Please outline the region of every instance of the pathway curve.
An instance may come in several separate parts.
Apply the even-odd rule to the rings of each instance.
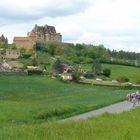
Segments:
[[[133,104],[127,101],[123,101],[123,102],[118,103],[111,105],[110,105],[106,107],[104,107],[100,109],[88,112],[83,114],[68,118],[62,120],[59,122],[74,121],[85,120],[91,117],[98,116],[102,114],[107,112],[110,113],[120,113],[126,111],[128,111],[135,108],[135,107],[139,105],[136,105],[134,108]]]

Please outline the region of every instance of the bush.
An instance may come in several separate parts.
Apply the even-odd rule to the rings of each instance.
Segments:
[[[119,76],[116,80],[119,82],[123,82],[121,83],[125,82],[129,82],[129,79],[125,76]]]
[[[29,54],[22,54],[22,58],[28,59],[29,58],[33,55]]]
[[[73,72],[72,75],[72,80],[76,82],[79,82],[81,74],[80,72]]]
[[[111,70],[107,68],[103,69],[102,73],[104,76],[109,77],[111,74]]]
[[[27,70],[29,76],[30,75],[42,75],[43,73],[43,71],[41,70]]]
[[[95,76],[92,71],[88,71],[86,72],[82,75],[86,78],[90,79],[95,78]]]

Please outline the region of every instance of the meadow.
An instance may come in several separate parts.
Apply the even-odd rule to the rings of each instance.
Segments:
[[[106,113],[99,117],[95,117],[85,121],[73,122],[67,122],[62,124],[62,123],[51,122],[40,124],[34,124],[26,125],[28,124],[13,126],[11,126],[7,128],[3,128],[1,132],[1,139],[4,140],[33,140],[92,140],[139,140],[140,138],[140,112],[140,108],[137,108],[137,109],[115,115]]]
[[[115,88],[117,87],[103,87],[91,85],[78,84],[74,83],[65,83],[57,79],[52,79],[45,76],[1,76],[0,79],[0,132],[4,127],[8,128],[14,125],[30,124],[43,123],[47,121],[57,120],[63,118],[78,114],[99,108],[113,103],[121,101],[125,99],[127,93],[131,92],[130,90]]]
[[[110,79],[114,79],[113,80],[117,79],[117,77],[121,76],[125,76],[131,81],[129,82],[135,83],[135,79],[136,77],[140,77],[140,68],[131,66],[118,65],[110,64],[102,64],[102,68],[104,69],[105,68],[109,68],[111,71]],[[78,65],[85,69],[90,70],[91,70],[92,66],[92,64],[80,64],[82,65]]]
[[[0,106],[1,110],[0,114],[0,118],[4,117],[4,115],[7,115],[9,121],[12,119],[18,120],[22,122],[31,121],[27,119],[46,119],[54,117],[62,117],[66,115],[73,115],[70,113],[79,113],[98,108],[124,99],[126,95],[130,91],[117,88],[101,87],[96,86],[86,85],[71,83],[63,83],[56,79],[51,79],[47,77],[41,76],[43,77],[33,76],[11,76],[7,77],[4,76],[0,77],[0,101],[1,99]]]

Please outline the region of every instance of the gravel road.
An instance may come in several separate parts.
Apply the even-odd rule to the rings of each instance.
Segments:
[[[102,115],[102,114],[107,112],[110,113],[120,113],[126,111],[128,111],[135,108],[135,107],[139,105],[136,105],[134,108],[133,104],[127,101],[123,101],[123,102],[118,103],[108,106],[102,108],[97,110],[92,111],[79,115],[65,119],[64,119],[59,122],[74,121],[85,120],[92,117]]]

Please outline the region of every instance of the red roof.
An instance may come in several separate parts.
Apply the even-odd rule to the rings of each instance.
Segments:
[[[28,37],[14,37],[14,41],[28,41],[29,40]]]

